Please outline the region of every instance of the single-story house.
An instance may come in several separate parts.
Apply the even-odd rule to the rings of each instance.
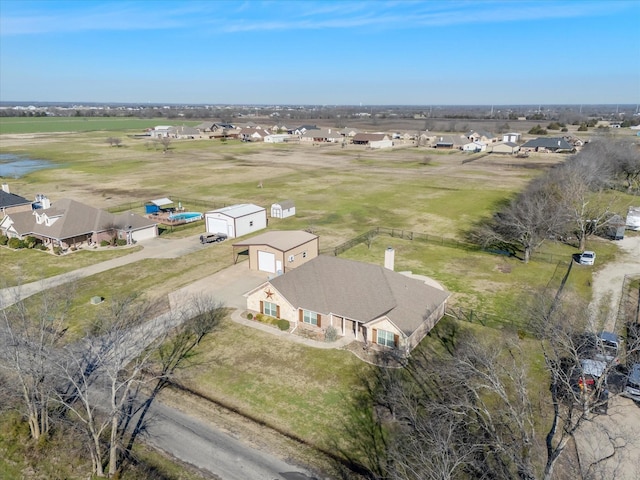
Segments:
[[[267,224],[266,208],[251,204],[238,204],[231,206],[225,207],[211,211],[205,212],[205,223],[207,233],[221,233],[226,235],[230,238],[240,237],[259,230],[266,228]]]
[[[370,148],[390,148],[393,146],[393,142],[387,134],[381,133],[358,133],[352,137],[352,143],[355,145],[364,145]]]
[[[503,154],[517,154],[520,150],[520,146],[515,143],[511,142],[505,142],[492,145],[491,150],[492,153]]]
[[[292,128],[287,130],[287,133],[294,135],[300,136],[304,134],[306,131],[319,129],[320,128],[315,125],[300,125],[302,126],[294,127]]]
[[[2,183],[0,191],[0,212],[3,217],[9,214],[18,212],[31,211],[33,202],[21,196],[11,193],[8,183]]]
[[[474,141],[465,144],[462,146],[462,150],[468,152],[482,152],[487,150],[487,144],[480,141]]]
[[[550,138],[537,138],[528,141],[521,146],[521,150],[524,152],[571,152],[575,150],[575,147],[567,142],[563,137],[552,137]]]
[[[237,255],[248,254],[249,258],[249,269],[280,275],[317,257],[319,253],[319,236],[307,232],[295,230],[297,231],[270,231],[243,241],[233,244],[234,260],[237,260]]]
[[[339,133],[344,137],[354,137],[358,132],[359,134],[359,130],[352,128],[344,127],[346,128],[341,129]]]
[[[254,141],[264,141],[264,138],[272,134],[264,129],[245,127],[240,130],[238,134],[238,138],[239,138],[243,141],[247,142]]]
[[[283,219],[295,215],[296,211],[295,207],[295,203],[291,200],[284,200],[277,203],[271,204],[271,218],[279,218]]]
[[[433,143],[434,148],[454,149],[461,149],[464,144],[468,143],[467,138],[461,135],[449,135],[447,136],[443,136],[437,137]]]
[[[182,125],[183,126],[172,127],[169,131],[169,136],[178,139],[191,139],[202,138],[201,132],[197,129],[193,127]]]
[[[426,335],[443,316],[449,293],[419,278],[396,272],[389,268],[330,256],[320,255],[306,263],[266,282],[247,293],[247,309],[287,320],[295,327],[323,331],[331,327],[341,336],[347,336],[367,344],[398,349],[401,354],[407,355]]]
[[[105,240],[110,241],[114,238],[125,240],[130,243],[152,238],[158,235],[157,223],[151,220],[131,212],[126,212],[117,215],[92,207],[71,199],[63,199],[52,203],[46,199],[42,203],[43,207],[29,212],[19,212],[8,215],[0,221],[0,232],[5,235],[22,239],[29,235],[41,240],[44,245],[66,249],[84,243],[95,244]]]
[[[342,141],[343,137],[338,131],[330,129],[314,129],[306,130],[300,137],[300,141],[304,143],[337,143]]]
[[[471,130],[466,134],[466,138],[472,141],[477,141],[482,142],[486,144],[490,143],[494,143],[496,140],[495,136],[491,133],[486,131],[480,130]]]

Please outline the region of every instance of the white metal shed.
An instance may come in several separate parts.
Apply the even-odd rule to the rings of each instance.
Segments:
[[[230,238],[240,237],[253,232],[266,228],[267,224],[266,208],[251,204],[239,204],[211,211],[205,213],[205,223],[207,233],[222,233],[226,235]]]

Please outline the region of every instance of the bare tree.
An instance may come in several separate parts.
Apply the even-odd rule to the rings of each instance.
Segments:
[[[120,138],[116,137],[108,137],[106,140],[107,143],[111,146],[119,147],[122,145],[122,141]]]
[[[83,426],[92,460],[93,472],[96,476],[114,475],[130,451],[137,436],[143,429],[144,418],[156,394],[166,386],[171,375],[190,358],[199,341],[217,325],[224,312],[220,305],[203,297],[194,298],[176,314],[169,313],[154,317],[149,305],[132,296],[113,301],[109,310],[93,323],[91,330],[79,344],[66,346],[62,360],[55,365],[61,377],[66,383],[66,388],[59,390],[58,400]],[[149,400],[143,401],[138,398],[146,387],[153,392]],[[137,423],[127,440],[127,433],[134,414],[138,417]],[[173,337],[171,331],[178,329]]]
[[[611,166],[607,163],[605,158],[590,154],[581,154],[567,161],[561,168],[557,168],[554,176],[558,186],[559,202],[558,206],[559,214],[566,217],[564,229],[577,238],[579,250],[584,251],[588,237],[598,233],[607,223],[613,215],[611,208],[615,201],[615,197],[611,193],[609,188],[612,176]]]
[[[62,338],[66,329],[66,319],[73,296],[73,285],[69,284],[63,289],[46,291],[27,304],[20,296],[19,286],[15,290],[16,300],[12,305],[5,308],[0,304],[0,366],[8,370],[13,378],[17,379],[21,409],[28,422],[32,439],[38,440],[49,432],[50,424],[51,405],[56,385],[51,360],[62,343]]]
[[[472,239],[485,247],[495,247],[522,251],[524,263],[529,261],[534,251],[556,231],[561,220],[557,207],[557,193],[544,179],[532,182],[525,191],[517,196],[495,214],[491,220],[481,223],[471,234]]]
[[[157,142],[162,146],[163,150],[163,153],[166,153],[169,149],[172,142],[172,138],[168,136],[163,136],[159,138],[158,137]]]

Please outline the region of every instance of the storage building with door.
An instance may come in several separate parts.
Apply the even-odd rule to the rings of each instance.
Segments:
[[[251,204],[239,204],[205,212],[205,218],[206,232],[212,234],[217,233],[221,233],[226,235],[230,238],[240,237],[266,228],[267,224],[266,208]]]
[[[234,244],[233,245],[235,263],[240,255],[248,255],[250,269],[279,275],[299,266],[318,256],[319,252],[319,236],[307,232],[298,230],[294,231],[271,231]]]

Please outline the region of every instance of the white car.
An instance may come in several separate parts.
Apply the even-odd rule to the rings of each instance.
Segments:
[[[592,251],[585,251],[580,255],[579,259],[579,263],[582,265],[594,265],[596,257],[596,253]]]

